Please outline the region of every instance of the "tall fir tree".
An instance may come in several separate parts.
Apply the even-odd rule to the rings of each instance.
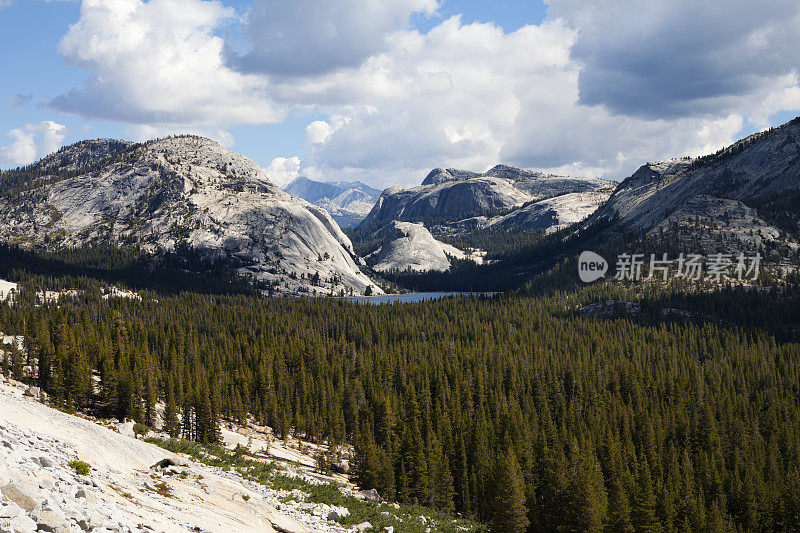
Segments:
[[[492,531],[496,533],[524,533],[530,523],[527,514],[528,510],[525,506],[525,499],[523,474],[515,452],[510,446],[499,460],[499,469],[495,486],[495,495],[493,505],[494,515],[491,522]]]

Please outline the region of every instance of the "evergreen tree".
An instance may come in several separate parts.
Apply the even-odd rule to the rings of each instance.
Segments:
[[[509,447],[500,460],[500,467],[495,485],[495,495],[493,508],[494,514],[492,521],[492,531],[499,533],[524,533],[529,524],[525,502],[523,474],[514,451]]]
[[[608,514],[606,526],[607,533],[634,533],[634,529],[631,517],[631,510],[628,498],[618,478],[615,477],[611,482],[608,501]]]
[[[22,354],[16,342],[12,341],[10,351],[11,371],[15,379],[20,380],[24,380],[24,362]]]
[[[170,377],[167,382],[165,403],[164,416],[164,424],[163,431],[167,432],[171,438],[175,438],[179,436],[181,427],[178,417],[177,406],[175,399],[174,388],[174,384],[172,378]]]
[[[646,459],[642,459],[640,462],[633,502],[632,520],[634,529],[637,533],[658,533],[662,531],[661,525],[656,514],[656,503],[652,483],[650,470]]]

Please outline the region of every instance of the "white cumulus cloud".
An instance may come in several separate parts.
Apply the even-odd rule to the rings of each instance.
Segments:
[[[287,184],[291,181],[298,177],[301,164],[299,156],[287,157],[278,157],[273,159],[268,167],[265,171],[270,180],[280,186]]]
[[[10,130],[7,134],[12,140],[11,144],[0,148],[0,167],[9,168],[30,164],[55,151],[62,146],[67,130],[66,126],[52,121],[44,121],[39,124],[29,123],[21,127]]]
[[[325,121],[313,121],[306,127],[305,134],[305,139],[307,143],[314,145],[323,143],[328,140],[332,132],[331,125]]]
[[[236,72],[228,68],[223,61],[223,40],[214,34],[215,29],[235,16],[234,11],[217,1],[189,0],[83,0],[80,19],[70,27],[58,48],[67,62],[94,73],[85,85],[55,98],[50,105],[60,111],[77,113],[84,116],[169,129],[173,126],[211,129],[238,124],[259,124],[280,121],[285,113],[268,99],[266,79]]]
[[[314,122],[305,131],[310,154],[302,163],[319,174],[368,179],[380,186],[397,180],[407,185],[417,184],[430,168],[445,165],[482,171],[499,162],[575,174],[622,178],[646,160],[695,153],[732,141],[741,124],[741,116],[705,116],[657,120],[617,115],[602,105],[583,105],[579,100],[580,67],[570,56],[579,32],[560,20],[527,26],[509,34],[491,23],[463,25],[457,16],[445,21],[425,35],[415,31],[398,32],[390,40],[390,49],[366,61],[362,66],[299,82],[281,82],[272,87],[277,99],[319,104],[337,118],[337,128],[328,129]]]

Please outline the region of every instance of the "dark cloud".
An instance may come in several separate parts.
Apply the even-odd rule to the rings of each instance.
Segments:
[[[28,103],[32,100],[33,96],[32,94],[26,94],[16,93],[10,100],[11,105],[16,108],[16,107],[20,107]]]
[[[583,67],[579,80],[580,102],[587,105],[602,104],[617,113],[657,118],[702,113],[722,113],[735,99],[756,93],[773,84],[776,78],[796,71],[800,62],[800,2],[783,0],[756,2],[748,0],[671,1],[657,0],[642,2],[631,0],[604,2],[601,10],[595,4],[574,0],[550,0],[549,17],[562,17],[580,33],[571,54]]]
[[[240,54],[228,48],[227,52],[228,64],[242,72],[292,76],[320,74],[346,67],[355,67],[374,54],[383,51],[387,33],[405,27],[412,12],[433,12],[437,4],[436,0],[394,0],[390,2],[375,2],[371,0],[342,0],[335,2],[320,2],[316,0],[255,0],[244,27],[244,34],[250,47],[248,52]]]

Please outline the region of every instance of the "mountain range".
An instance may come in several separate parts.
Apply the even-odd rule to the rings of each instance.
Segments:
[[[361,222],[370,211],[380,195],[380,191],[358,181],[350,182],[328,182],[316,181],[303,177],[299,177],[283,187],[283,190],[293,196],[301,198],[326,210],[341,228],[354,226]]]
[[[428,226],[438,226],[440,231],[454,233],[493,227],[497,229],[551,231],[583,219],[609,197],[616,183],[606,180],[555,176],[499,164],[483,174],[462,170],[437,168],[430,172],[420,185],[406,190],[398,186],[387,187],[360,227],[380,227],[393,220],[424,223]]]
[[[152,255],[189,250],[203,259],[226,262],[270,294],[360,294],[381,292],[342,228],[363,218],[349,233],[371,244],[358,247],[375,271],[447,271],[455,258],[485,262],[481,251],[453,245],[452,239],[490,231],[513,237],[526,230],[545,234],[564,229],[567,236],[594,228],[589,246],[633,235],[665,240],[698,250],[762,250],[784,262],[798,256],[800,233],[800,118],[782,126],[755,134],[709,156],[647,163],[620,183],[600,179],[557,176],[500,165],[482,173],[455,169],[434,168],[416,188],[389,187],[381,193],[360,182],[321,182],[299,177],[282,190],[268,180],[263,170],[251,160],[200,136],[178,136],[141,143],[104,139],[70,145],[28,167],[4,172],[0,176],[0,241],[24,249],[53,251],[105,245],[131,248]]]

